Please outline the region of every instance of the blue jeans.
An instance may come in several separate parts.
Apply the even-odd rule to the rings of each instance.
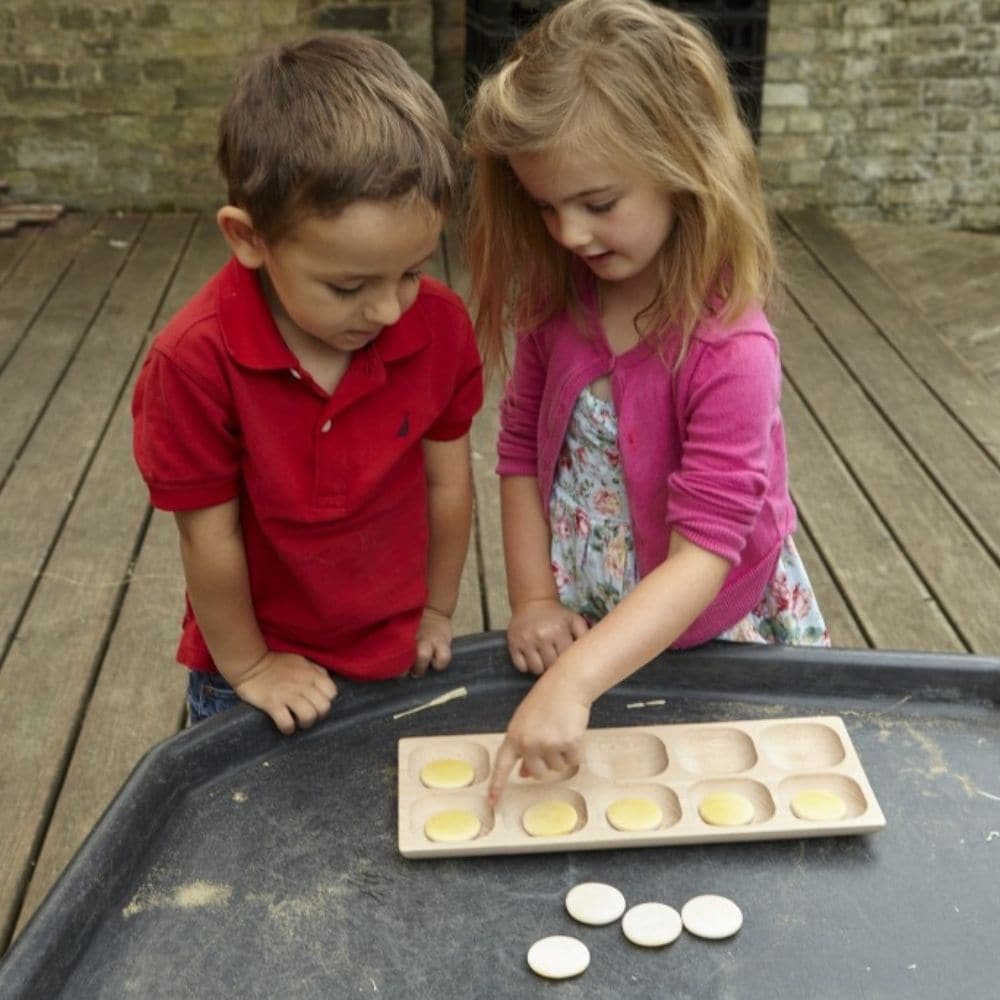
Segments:
[[[209,718],[220,712],[231,708],[238,704],[240,699],[228,682],[218,673],[189,670],[189,676],[187,696],[188,724],[191,725]]]

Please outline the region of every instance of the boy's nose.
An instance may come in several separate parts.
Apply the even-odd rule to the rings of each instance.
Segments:
[[[366,322],[381,326],[388,326],[397,322],[401,316],[403,309],[397,296],[392,293],[387,293],[369,301],[366,305],[364,312]]]

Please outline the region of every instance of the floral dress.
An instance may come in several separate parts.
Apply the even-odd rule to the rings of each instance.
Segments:
[[[599,399],[587,386],[576,401],[559,459],[550,500],[551,564],[561,603],[581,614],[591,624],[601,619],[636,585],[637,577],[633,536],[617,439],[617,418],[612,401]],[[774,575],[756,608],[716,638],[744,642],[829,646],[829,634],[791,535],[784,540]]]

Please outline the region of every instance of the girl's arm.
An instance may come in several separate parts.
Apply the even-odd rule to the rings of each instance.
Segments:
[[[283,733],[292,733],[297,725],[306,728],[328,713],[337,689],[326,670],[296,654],[269,651],[253,609],[237,499],[213,507],[175,513],[180,539],[180,548],[189,598],[200,629],[218,670],[242,699],[267,713]]]
[[[416,659],[411,673],[419,677],[430,667],[443,670],[451,661],[452,617],[458,600],[461,575],[468,549],[472,514],[471,462],[469,435],[447,441],[425,440],[423,445],[428,494],[429,542],[427,576],[428,594],[416,641]]]
[[[551,538],[541,501],[537,479],[533,476],[502,476],[500,486],[503,537],[508,595],[512,616],[508,627],[508,645],[512,661],[518,670],[539,674],[556,662],[559,655],[588,630],[585,620],[561,604],[552,571],[550,554]]]
[[[582,738],[588,723],[591,705],[602,693],[626,678],[673,643],[708,606],[720,590],[730,569],[729,562],[672,532],[668,558],[641,582],[601,621],[568,648],[538,680],[513,715],[495,762],[489,797],[498,800],[518,759],[522,760],[522,774],[551,779],[580,762]]]

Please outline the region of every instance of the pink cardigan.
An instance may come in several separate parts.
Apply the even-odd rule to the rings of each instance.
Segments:
[[[763,312],[755,307],[730,326],[709,320],[697,330],[680,371],[672,376],[670,355],[665,359],[643,343],[616,357],[609,347],[593,306],[586,318],[595,332],[585,335],[568,315],[557,316],[535,332],[519,336],[513,372],[500,405],[499,474],[536,476],[547,517],[556,465],[575,401],[584,387],[602,374],[610,378],[639,576],[646,576],[665,559],[672,530],[733,564],[718,596],[672,646],[682,648],[705,642],[740,620],[759,602],[774,570],[783,539],[795,530],[796,514],[788,492],[784,432],[779,408],[781,377],[778,344]]]

